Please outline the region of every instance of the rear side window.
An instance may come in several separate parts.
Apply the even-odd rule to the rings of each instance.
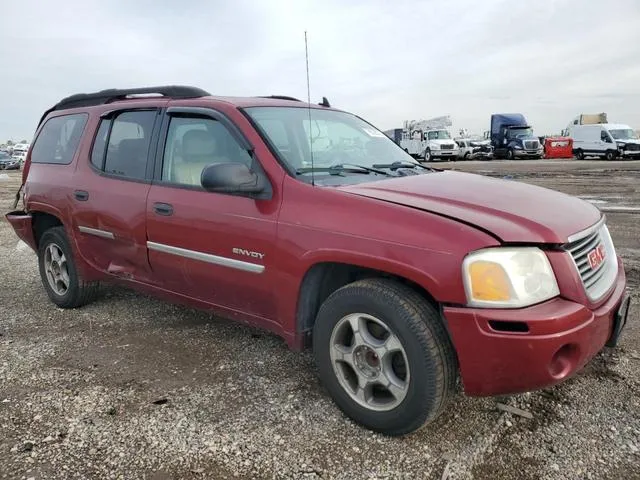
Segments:
[[[32,148],[31,159],[31,163],[66,164],[70,164],[72,161],[81,139],[89,115],[83,113],[59,116],[51,118],[44,124]]]
[[[124,112],[112,119],[102,120],[95,138],[91,156],[91,163],[97,168],[108,174],[141,180],[145,178],[150,142],[157,113],[154,109],[143,111],[130,111]]]

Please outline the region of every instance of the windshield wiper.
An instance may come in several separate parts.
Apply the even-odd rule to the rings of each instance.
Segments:
[[[407,162],[396,161],[391,163],[385,164],[374,164],[373,167],[378,169],[387,168],[394,170],[400,168],[421,168],[421,169],[437,171],[439,169],[429,166],[425,166],[419,163]]]
[[[303,174],[313,172],[325,172],[334,175],[339,175],[344,172],[355,173],[361,173],[365,174],[374,173],[387,176],[394,176],[389,173],[378,169],[356,164],[345,163],[347,164],[340,164],[332,165],[329,167],[310,167],[300,168],[296,170],[296,174]]]

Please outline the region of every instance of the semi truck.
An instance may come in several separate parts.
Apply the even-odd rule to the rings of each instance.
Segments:
[[[494,153],[495,158],[501,158],[514,159],[523,158],[540,159],[543,155],[543,147],[538,137],[534,136],[533,132],[533,128],[529,126],[523,114],[515,113],[506,114],[493,114],[491,117],[491,123],[490,138]]]

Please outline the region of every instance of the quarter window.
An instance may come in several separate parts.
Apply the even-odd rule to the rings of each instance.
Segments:
[[[224,125],[218,121],[207,117],[183,116],[173,116],[169,125],[163,158],[162,181],[190,186],[201,187],[201,175],[204,168],[217,163],[243,163],[250,168],[252,163],[252,159],[249,153],[241,147]]]
[[[54,117],[49,119],[44,125],[34,144],[31,155],[31,163],[37,163],[62,164],[70,164],[72,161],[81,139],[88,118],[88,114],[73,114]]]

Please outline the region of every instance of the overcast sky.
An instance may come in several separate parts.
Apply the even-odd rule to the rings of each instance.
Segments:
[[[316,102],[326,95],[334,106],[360,114],[382,129],[401,126],[402,120],[451,115],[455,125],[481,134],[488,126],[491,112],[522,112],[540,135],[559,132],[577,113],[608,112],[610,120],[640,128],[640,0],[405,0],[348,0],[178,1],[4,0],[0,33],[0,58],[4,61],[0,92],[0,140],[31,138],[40,113],[65,95],[102,89],[164,84],[192,84],[219,95],[287,94],[306,99],[304,31],[308,29],[312,100]]]

